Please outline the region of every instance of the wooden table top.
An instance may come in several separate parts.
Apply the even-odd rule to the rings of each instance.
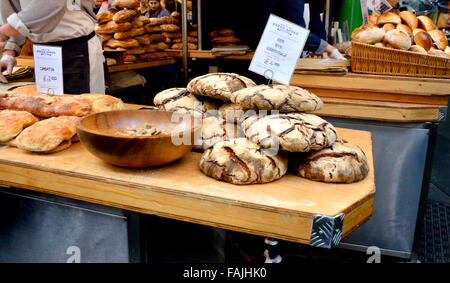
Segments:
[[[145,169],[133,169],[117,167],[106,163],[92,155],[78,142],[70,148],[58,153],[46,155],[30,153],[16,148],[4,147],[0,148],[0,183],[119,208],[232,230],[281,239],[303,243],[309,243],[311,232],[311,226],[314,215],[336,216],[340,213],[345,213],[343,232],[344,236],[369,219],[372,212],[375,188],[371,136],[369,132],[344,129],[337,129],[340,137],[358,144],[366,153],[370,166],[370,171],[367,178],[357,183],[349,184],[329,184],[312,181],[289,174],[274,182],[265,184],[241,186],[215,180],[202,174],[198,167],[201,154],[191,152],[178,161],[162,167]]]

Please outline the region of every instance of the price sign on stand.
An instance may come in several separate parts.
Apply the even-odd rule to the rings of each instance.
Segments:
[[[271,14],[250,65],[249,70],[264,76],[269,79],[283,84],[288,85],[298,60],[303,49],[310,31],[295,24],[277,16]]]
[[[63,95],[64,93],[63,77],[62,64],[62,47],[57,47],[41,45],[34,44],[33,48],[35,71],[35,76],[37,91],[48,94],[53,95]]]

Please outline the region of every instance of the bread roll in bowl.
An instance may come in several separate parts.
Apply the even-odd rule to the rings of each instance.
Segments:
[[[450,46],[447,46],[444,51],[446,54],[450,56]]]
[[[431,36],[432,41],[438,49],[443,50],[445,50],[448,45],[447,39],[445,34],[440,30],[432,30],[427,33]]]
[[[399,13],[399,15],[402,21],[412,30],[416,29],[418,26],[418,20],[416,16],[416,15],[409,11],[403,11]]]
[[[382,41],[386,32],[382,29],[375,27],[367,27],[365,28],[358,28],[353,31],[351,35],[353,41],[358,42],[370,44],[373,44]]]
[[[410,51],[411,51],[423,54],[426,54],[424,55],[428,54],[426,50],[422,47],[419,45],[412,45]]]
[[[386,44],[386,42],[392,46],[397,49],[405,50],[409,50],[411,47],[411,40],[410,36],[406,33],[402,31],[396,29],[388,32],[386,34],[384,38],[385,42]]]
[[[430,31],[435,29],[433,21],[430,18],[426,16],[422,15],[422,16],[417,17],[419,23],[419,27],[425,29],[426,31]]]
[[[402,24],[398,24],[400,25],[397,25],[396,29],[403,31],[409,34],[412,34],[412,30],[410,29],[408,25]]]
[[[417,31],[413,36],[415,44],[420,46],[424,48],[427,51],[429,51],[432,45],[432,41],[430,36],[427,32],[421,31]]]
[[[381,26],[385,24],[390,23],[396,25],[401,23],[401,19],[400,16],[392,12],[388,12],[379,16],[377,19],[377,25]]]
[[[422,32],[426,32],[426,30],[419,28],[413,30],[413,35],[417,34],[416,33],[421,31]]]

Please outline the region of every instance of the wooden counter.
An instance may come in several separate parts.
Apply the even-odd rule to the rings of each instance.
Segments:
[[[77,143],[67,150],[54,154],[44,155],[29,153],[16,148],[4,147],[0,148],[0,183],[89,202],[206,225],[216,227],[302,243],[310,244],[312,222],[314,215],[335,216],[341,213],[345,214],[342,231],[344,237],[370,218],[372,212],[375,188],[371,136],[369,132],[344,129],[338,129],[340,137],[358,144],[366,153],[370,166],[370,172],[367,178],[360,182],[351,184],[328,184],[312,181],[289,174],[274,182],[260,185],[237,186],[210,178],[201,173],[198,167],[201,154],[191,152],[178,161],[162,167],[146,169],[129,169],[110,165],[95,157],[85,150],[81,143]]]

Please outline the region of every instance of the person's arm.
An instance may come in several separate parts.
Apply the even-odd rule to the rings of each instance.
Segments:
[[[43,1],[33,0],[25,7],[20,7],[19,1],[12,1],[20,11],[16,13],[11,13],[6,19],[5,24],[0,27],[0,32],[8,36],[14,36],[18,33],[28,37],[29,35],[34,34],[47,33],[53,31],[60,21],[66,10],[67,0],[55,0],[45,1],[45,5],[43,5]],[[4,5],[8,5],[5,9],[11,10],[12,8],[9,1],[1,1],[2,9],[3,11]]]

